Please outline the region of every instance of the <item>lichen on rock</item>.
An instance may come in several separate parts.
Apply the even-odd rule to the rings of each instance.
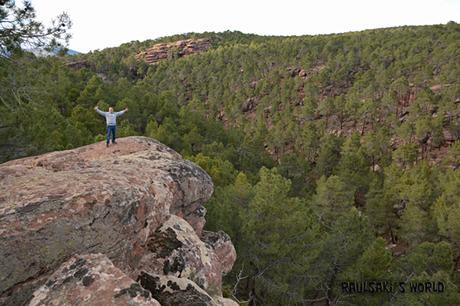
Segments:
[[[28,306],[51,305],[80,305],[103,306],[110,305],[125,306],[160,306],[159,302],[152,298],[151,293],[121,271],[120,269],[116,268],[106,256],[102,254],[89,254],[91,255],[75,256],[65,263],[50,277],[48,281],[34,292],[33,297]]]

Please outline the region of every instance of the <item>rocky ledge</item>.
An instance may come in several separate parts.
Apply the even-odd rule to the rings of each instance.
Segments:
[[[155,64],[162,60],[170,58],[176,58],[188,56],[192,54],[203,52],[208,50],[211,46],[211,40],[207,38],[201,38],[197,39],[192,39],[180,40],[175,42],[165,43],[161,43],[155,44],[149,48],[136,54],[136,58],[139,60],[143,60],[149,64]]]
[[[233,301],[222,297],[222,275],[230,271],[236,258],[235,250],[228,236],[222,232],[215,233],[203,231],[205,210],[203,205],[213,193],[213,184],[206,172],[171,149],[155,140],[143,137],[128,137],[119,139],[117,144],[108,148],[101,142],[72,150],[57,152],[11,161],[0,165],[0,305],[237,305]]]

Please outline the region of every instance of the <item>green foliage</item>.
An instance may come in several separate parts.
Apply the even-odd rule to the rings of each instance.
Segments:
[[[368,282],[373,280],[380,281],[386,281],[391,282],[395,281],[392,277],[392,270],[393,260],[391,252],[386,247],[386,240],[378,236],[367,248],[357,260],[355,264],[348,268],[340,278],[345,282]],[[354,304],[373,305],[381,305],[390,300],[390,296],[386,293],[375,293],[371,294],[360,294],[346,298],[347,302]]]
[[[378,279],[382,280],[387,277],[392,263],[392,257],[391,252],[386,249],[386,242],[382,237],[378,237],[364,252],[361,256],[356,263],[356,269],[352,273],[356,273],[359,278],[358,279],[368,280],[373,279],[377,280]]]
[[[301,300],[305,289],[303,276],[308,270],[315,251],[306,248],[305,246],[317,242],[319,231],[318,225],[305,205],[299,198],[293,198],[288,196],[290,189],[291,182],[279,175],[276,169],[260,168],[260,180],[254,187],[254,195],[246,211],[242,217],[243,224],[244,248],[242,254],[249,265],[249,272],[255,276],[254,292],[258,295],[270,295],[266,298],[274,303],[293,304]]]
[[[236,172],[233,166],[230,162],[226,160],[222,160],[218,158],[213,158],[206,156],[200,153],[194,157],[190,157],[190,160],[194,162],[204,169],[211,177],[216,185],[221,186],[225,186],[229,184],[235,180]]]
[[[425,236],[428,229],[427,224],[429,220],[425,212],[414,204],[410,202],[404,211],[400,219],[400,231],[401,237],[411,245],[416,245],[425,240]]]
[[[451,273],[453,266],[453,248],[449,243],[445,242],[436,243],[424,242],[419,245],[406,257],[401,259],[398,265],[400,269],[417,274],[421,274],[423,272],[430,274],[434,274],[440,271]]]
[[[252,186],[248,180],[247,176],[242,172],[239,172],[235,178],[234,182],[226,186],[217,186],[214,195],[206,205],[207,209],[207,228],[218,228],[223,230],[231,236],[236,249],[240,252],[240,246],[242,242],[242,230],[241,232],[243,211],[247,209],[248,205],[253,193]]]
[[[358,259],[372,243],[373,236],[369,228],[367,218],[358,211],[353,208],[340,215],[331,226],[329,230],[321,238],[320,247],[317,247],[320,251],[314,261],[310,272],[308,285],[312,288],[317,288],[317,294],[322,297],[337,296],[341,294],[341,281],[345,280],[348,276],[345,270],[352,267],[356,269]]]
[[[367,161],[369,160],[365,153],[365,150],[361,147],[359,135],[355,133],[351,137],[346,140],[342,146],[341,158],[337,166],[337,175],[342,179],[346,186],[346,189],[350,190],[355,196],[355,200],[357,200],[359,195],[367,193],[370,175],[371,164]]]
[[[328,225],[336,220],[340,216],[350,210],[353,204],[353,190],[350,190],[342,180],[337,176],[331,176],[327,178],[323,176],[318,180],[317,185],[316,192],[312,199],[312,203],[315,208],[315,213],[319,215],[319,219]]]
[[[441,193],[433,206],[432,211],[433,216],[439,230],[439,234],[449,238],[456,246],[460,246],[460,169],[449,170],[441,176]]]
[[[418,155],[417,151],[418,149],[416,144],[406,144],[402,145],[396,149],[393,153],[393,161],[405,167],[408,167],[414,164],[417,159],[417,155]]]
[[[328,176],[332,174],[334,169],[340,161],[341,141],[338,137],[331,135],[325,135],[320,141],[320,146],[317,160],[316,161],[316,171],[319,176],[323,175]]]

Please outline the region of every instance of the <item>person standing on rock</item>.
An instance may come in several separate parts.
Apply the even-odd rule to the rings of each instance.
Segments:
[[[107,128],[106,137],[106,145],[108,148],[110,140],[110,135],[112,135],[112,144],[116,144],[116,118],[121,115],[123,115],[127,110],[128,112],[128,108],[126,108],[122,111],[116,112],[114,112],[113,107],[109,107],[109,111],[108,112],[104,112],[100,110],[99,109],[97,105],[94,109],[101,115],[105,117],[106,119]]]

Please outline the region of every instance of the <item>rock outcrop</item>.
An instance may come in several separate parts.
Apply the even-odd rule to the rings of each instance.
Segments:
[[[224,232],[212,233],[214,239],[208,239],[209,233],[205,232],[205,242],[200,239],[193,228],[183,219],[176,216],[171,216],[164,224],[151,235],[146,243],[146,245],[149,250],[140,261],[140,265],[144,271],[159,275],[163,274],[168,275],[173,275],[177,277],[190,279],[208,292],[213,295],[221,295],[221,277],[222,273],[227,273],[235,260],[233,246],[228,236]]]
[[[169,43],[162,43],[156,44],[144,51],[138,53],[136,56],[137,59],[146,61],[149,64],[154,64],[164,59],[173,58],[177,58],[190,55],[196,53],[203,52],[207,50],[211,47],[211,43],[210,39],[206,38],[201,38],[199,39],[194,39],[180,40],[175,42]]]
[[[209,305],[220,305],[232,302],[221,297],[221,276],[230,270],[237,255],[228,237],[224,232],[215,233],[203,232],[205,210],[203,205],[212,194],[213,186],[211,179],[201,168],[184,159],[176,152],[155,140],[143,137],[120,138],[118,144],[107,148],[102,142],[72,150],[57,152],[11,161],[0,165],[0,305],[23,305],[38,302],[47,306],[46,301],[59,299],[64,304],[74,297],[77,305],[95,305],[100,301],[109,301],[114,305],[156,305],[157,301],[168,301],[166,296],[175,290],[182,292],[184,283],[200,289],[195,291],[209,296]],[[85,272],[82,277],[69,278],[71,266],[84,260]],[[165,281],[171,288],[159,291],[153,288]],[[146,275],[155,280],[155,285],[146,281]],[[103,292],[102,300],[98,299],[99,292]],[[119,295],[120,289],[127,294]],[[188,299],[194,300],[189,292]],[[103,286],[101,275],[105,277]],[[144,290],[151,292],[149,297]]]
[[[160,306],[160,303],[151,297],[151,292],[144,288],[113,265],[109,259],[103,254],[88,254],[90,255],[76,256],[65,263],[51,276],[47,282],[34,292],[34,296],[28,305],[32,306],[47,305],[78,305],[105,306],[109,305],[118,306],[128,306],[133,305],[144,306]]]

